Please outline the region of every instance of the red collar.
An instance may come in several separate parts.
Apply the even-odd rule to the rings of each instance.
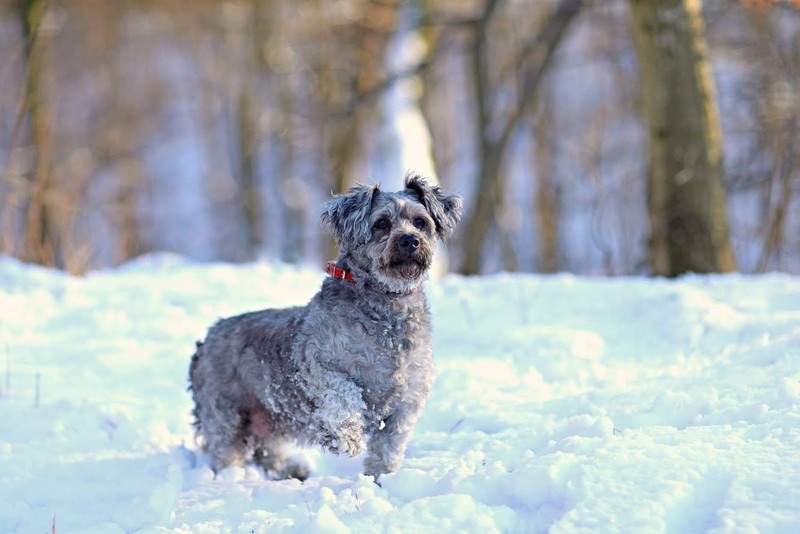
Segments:
[[[352,272],[342,269],[336,266],[335,262],[327,262],[326,267],[326,272],[330,275],[338,279],[346,280],[355,283],[355,279]]]

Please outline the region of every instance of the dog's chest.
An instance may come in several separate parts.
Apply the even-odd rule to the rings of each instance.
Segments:
[[[391,409],[391,405],[408,390],[419,388],[421,377],[428,374],[432,365],[429,318],[424,305],[377,315],[366,315],[352,328],[349,348],[342,356],[342,361],[351,377],[362,389],[368,408],[379,412]]]

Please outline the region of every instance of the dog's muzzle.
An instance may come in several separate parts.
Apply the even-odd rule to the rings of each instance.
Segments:
[[[411,255],[415,253],[419,248],[421,243],[418,237],[412,234],[405,234],[398,239],[398,247],[401,252],[407,255]]]
[[[393,276],[405,279],[416,279],[423,275],[430,266],[431,253],[430,249],[417,235],[411,234],[403,234],[394,241],[387,264],[389,268],[393,273]]]

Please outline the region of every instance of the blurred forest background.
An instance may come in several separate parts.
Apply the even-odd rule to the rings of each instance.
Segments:
[[[396,189],[409,169],[430,176],[465,197],[466,217],[448,247],[450,268],[465,273],[516,271],[675,275],[688,271],[800,271],[800,9],[790,1],[689,0],[0,0],[0,253],[78,273],[118,264],[149,251],[169,250],[200,260],[248,261],[257,258],[316,264],[333,255],[330,240],[317,223],[318,208],[331,192],[341,192],[357,182],[381,182],[386,189]]]

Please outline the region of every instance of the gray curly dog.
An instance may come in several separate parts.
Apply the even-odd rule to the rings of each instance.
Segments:
[[[431,265],[436,240],[449,238],[462,214],[462,198],[447,194],[418,175],[407,175],[404,190],[394,193],[382,192],[377,185],[356,187],[324,203],[319,219],[334,236],[341,251],[335,263],[328,264],[329,276],[308,306],[258,311],[224,319],[212,326],[204,342],[198,344],[190,366],[190,386],[195,402],[196,429],[215,470],[253,460],[273,479],[308,478],[308,468],[285,454],[288,443],[317,444],[330,451],[355,456],[367,449],[363,472],[376,478],[397,469],[434,380],[430,314],[422,286]]]

